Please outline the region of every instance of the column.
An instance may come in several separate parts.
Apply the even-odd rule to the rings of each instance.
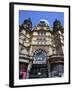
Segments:
[[[49,79],[51,76],[50,65],[49,60],[48,62],[48,73]]]
[[[29,73],[31,69],[32,65],[32,61],[30,61],[28,65],[27,71],[27,75],[26,77],[28,80],[29,76]]]

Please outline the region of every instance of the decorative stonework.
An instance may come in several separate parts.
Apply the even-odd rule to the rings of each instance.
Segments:
[[[54,20],[56,21],[52,24],[54,25],[52,29],[49,27],[49,23],[48,22],[44,20],[45,21],[41,20],[35,27],[35,28],[32,29],[32,23],[31,19],[26,19],[22,25],[20,26],[19,39],[19,54],[20,52],[19,56],[20,54],[19,58],[19,62],[24,64],[27,63],[27,78],[31,78],[30,77],[29,75],[33,74],[32,75],[35,73],[32,74],[31,70],[34,70],[36,68],[36,64],[34,67],[35,62],[33,65],[34,60],[33,62],[34,59],[33,58],[34,53],[38,50],[38,51],[41,50],[45,51],[47,55],[46,65],[43,65],[46,63],[42,63],[43,66],[39,66],[38,64],[39,69],[38,67],[36,70],[36,72],[38,68],[39,71],[40,68],[45,70],[46,67],[47,70],[47,77],[53,77],[55,72],[57,72],[58,75],[58,72],[56,71],[52,71],[50,70],[55,70],[55,69],[55,65],[52,64],[56,64],[56,66],[58,62],[59,67],[58,65],[56,68],[58,69],[58,66],[59,68],[59,70],[61,66],[61,73],[59,73],[61,77],[63,73],[63,68],[62,68],[63,66],[61,65],[64,65],[64,52],[63,54],[64,50],[64,36],[63,32],[64,34],[63,27],[62,28],[61,24],[59,20]],[[42,60],[42,57],[38,57],[36,58],[41,58]],[[54,69],[52,67],[53,65]],[[46,71],[44,72],[45,74],[46,72]]]

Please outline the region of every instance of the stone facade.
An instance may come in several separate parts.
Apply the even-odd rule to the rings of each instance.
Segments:
[[[59,20],[55,20],[55,22],[53,24],[53,28],[50,27],[48,22],[45,20],[40,20],[40,21],[33,29],[32,27],[32,23],[31,19],[26,19],[20,27],[19,25],[19,78],[23,79],[30,78],[41,78],[58,77],[62,77],[64,72],[64,30]],[[26,72],[24,73],[21,72]],[[24,75],[24,74],[25,74],[25,78]]]

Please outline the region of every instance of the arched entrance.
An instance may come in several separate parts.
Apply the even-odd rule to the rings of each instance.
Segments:
[[[48,66],[47,62],[48,58],[46,52],[44,50],[40,49],[39,49],[35,51],[33,57],[33,63],[32,67],[30,71],[29,77],[32,78],[47,78],[48,76]]]

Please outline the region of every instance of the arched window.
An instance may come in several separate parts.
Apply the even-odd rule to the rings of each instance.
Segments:
[[[33,64],[46,64],[47,56],[46,52],[44,52],[44,51],[40,49],[36,51],[35,52],[33,56]]]
[[[45,45],[46,43],[46,42],[45,38],[37,38],[37,44],[40,45]]]

